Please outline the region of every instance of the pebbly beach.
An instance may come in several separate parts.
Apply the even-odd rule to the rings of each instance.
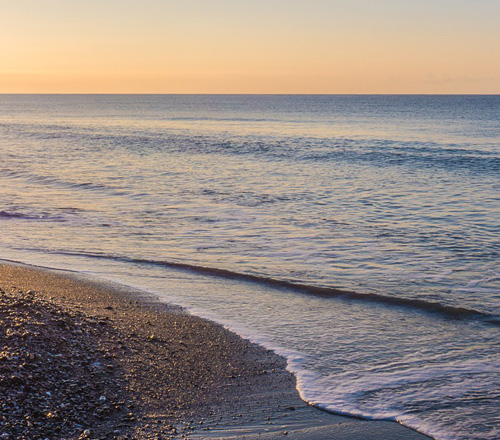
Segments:
[[[158,302],[152,295],[78,274],[5,262],[0,265],[0,394],[1,398],[0,433],[2,439],[30,439],[35,438],[68,439],[255,438],[333,439],[390,438],[412,439],[428,438],[395,423],[366,421],[329,414],[314,408],[301,400],[295,388],[295,377],[286,370],[286,361],[269,350],[247,341],[217,324],[191,315],[178,307]]]

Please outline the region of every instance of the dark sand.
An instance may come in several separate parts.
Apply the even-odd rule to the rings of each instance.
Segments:
[[[314,408],[302,401],[295,388],[295,377],[288,372],[283,358],[226,330],[218,324],[187,314],[180,308],[160,303],[153,296],[117,285],[101,282],[79,274],[38,268],[6,262],[0,265],[0,439],[66,438],[119,439],[215,438],[262,439],[399,439],[412,440],[429,438],[395,423],[367,421],[332,415]]]

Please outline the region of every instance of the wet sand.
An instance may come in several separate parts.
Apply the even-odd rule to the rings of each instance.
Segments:
[[[295,388],[295,377],[286,370],[286,361],[269,350],[245,340],[217,324],[188,314],[178,307],[161,303],[152,295],[71,272],[49,270],[8,262],[0,263],[0,348],[5,355],[0,357],[0,392],[9,397],[1,408],[0,436],[7,439],[32,438],[42,435],[52,438],[139,439],[176,438],[273,439],[283,437],[293,439],[424,439],[428,438],[396,423],[367,421],[329,414],[312,407],[301,400]],[[12,413],[12,407],[17,407],[17,416]],[[52,348],[53,340],[61,341]]]

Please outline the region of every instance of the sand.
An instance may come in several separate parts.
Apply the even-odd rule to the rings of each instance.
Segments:
[[[392,422],[377,422],[333,415],[317,409],[301,400],[295,387],[295,377],[287,371],[285,359],[266,349],[243,339],[215,323],[190,315],[180,308],[159,302],[153,295],[72,272],[52,270],[3,261],[0,265],[0,348],[5,355],[0,357],[0,392],[9,397],[0,409],[0,439],[34,438],[157,439],[179,438],[270,439],[280,438],[299,439],[422,439],[429,438]]]

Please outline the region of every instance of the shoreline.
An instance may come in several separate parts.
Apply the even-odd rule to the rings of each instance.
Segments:
[[[72,341],[84,341],[83,347],[95,349],[94,355],[105,360],[65,366],[92,380],[102,376],[102,387],[109,387],[109,397],[104,394],[104,402],[118,400],[114,407],[100,412],[99,401],[88,415],[88,426],[76,422],[68,423],[66,436],[52,438],[120,438],[124,439],[177,438],[222,438],[269,439],[285,436],[295,439],[423,439],[429,438],[395,422],[369,421],[331,414],[313,407],[300,399],[296,386],[296,377],[286,370],[286,360],[263,347],[245,340],[216,323],[189,314],[181,308],[160,302],[152,294],[102,281],[79,273],[25,265],[21,263],[0,260],[0,282],[2,301],[12,301],[23,304],[16,326],[23,328],[29,324],[28,316],[34,308],[39,315],[48,317],[43,328],[50,329],[55,325],[59,335],[68,331]],[[28,375],[20,378],[24,383],[0,382],[0,390],[23,388],[23,392],[36,394],[37,388]],[[83,331],[75,336],[74,328],[49,321],[54,314],[63,317]],[[8,337],[6,327],[0,334],[2,347],[12,348],[16,340]],[[111,361],[104,371],[94,371],[91,366],[100,363]],[[24,438],[3,431],[0,424],[0,434],[11,435],[4,438]],[[18,340],[29,346],[30,334]],[[16,369],[15,362],[9,368]],[[48,424],[47,419],[38,422]]]

